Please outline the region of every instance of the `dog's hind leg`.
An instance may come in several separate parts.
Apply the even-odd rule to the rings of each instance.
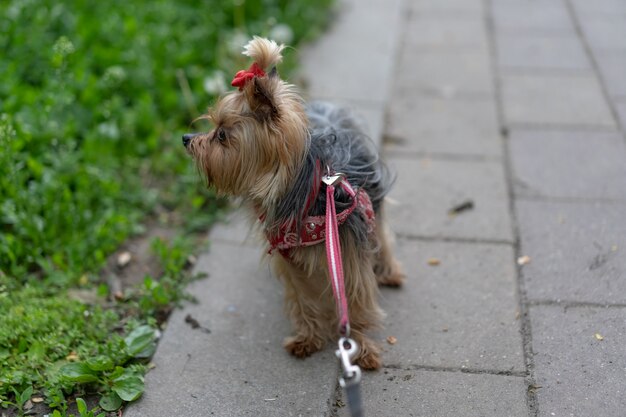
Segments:
[[[374,270],[378,284],[383,286],[398,287],[402,285],[405,279],[405,275],[400,264],[393,255],[392,234],[383,219],[383,207],[377,215],[376,230],[376,237],[378,241],[378,251],[376,255],[376,260],[374,266]]]

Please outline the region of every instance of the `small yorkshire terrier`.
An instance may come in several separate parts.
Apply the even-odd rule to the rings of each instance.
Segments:
[[[347,110],[325,103],[305,104],[293,86],[280,79],[275,66],[281,61],[284,45],[255,36],[244,48],[244,54],[253,59],[250,69],[237,72],[232,85],[239,88],[224,95],[205,117],[216,127],[208,133],[185,134],[182,142],[211,186],[221,194],[239,197],[249,209],[267,240],[273,269],[285,285],[286,309],[296,333],[283,342],[286,350],[297,357],[306,357],[323,348],[326,342],[337,337],[338,319],[330,283],[324,241],[326,186],[321,180],[323,175],[341,173],[357,193],[354,197],[341,187],[335,188],[335,197],[351,333],[361,349],[354,360],[363,369],[376,369],[381,366],[380,345],[366,335],[367,330],[380,328],[384,314],[378,304],[378,285],[400,286],[405,277],[392,253],[389,237],[382,221],[384,197],[392,184],[391,175],[379,158],[375,147]]]

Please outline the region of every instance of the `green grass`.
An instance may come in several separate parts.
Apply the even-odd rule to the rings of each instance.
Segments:
[[[7,0],[0,2],[0,194],[0,409],[9,407],[19,415],[29,397],[40,397],[60,415],[67,415],[68,406],[78,396],[97,393],[102,409],[114,409],[142,393],[146,358],[153,349],[157,315],[184,298],[184,285],[191,278],[183,268],[192,243],[186,234],[172,242],[154,241],[153,249],[163,264],[164,276],[147,277],[120,302],[106,302],[107,289],[99,274],[106,259],[129,237],[142,231],[144,220],[164,211],[174,212],[182,232],[205,230],[224,206],[202,183],[180,144],[181,133],[198,128],[190,124],[226,85],[234,71],[250,65],[240,53],[243,41],[253,34],[281,36],[294,47],[318,34],[327,20],[331,0],[186,1],[132,0],[90,1],[82,0]],[[283,75],[294,68],[298,55],[291,49],[282,68]],[[95,294],[95,302],[75,296],[77,288]],[[78,402],[78,414],[98,413]]]

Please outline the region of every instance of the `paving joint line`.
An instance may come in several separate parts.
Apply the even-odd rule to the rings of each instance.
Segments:
[[[465,101],[484,100],[488,100],[492,99],[493,92],[481,91],[468,91],[456,90],[452,93],[448,93],[441,88],[430,86],[431,87],[426,86],[422,87],[418,87],[418,95],[416,95],[417,99],[422,98],[439,98],[452,101],[453,100]],[[450,51],[455,53],[459,51]]]
[[[333,391],[333,395],[330,396],[327,402],[328,412],[328,417],[340,417],[339,408],[341,408],[337,404],[343,403],[343,395],[342,388],[339,382],[339,376],[340,370],[338,365],[335,381],[335,387]]]
[[[551,202],[560,203],[569,203],[578,204],[582,203],[587,204],[597,203],[621,205],[622,204],[626,204],[626,199],[619,199],[603,197],[568,197],[550,196],[535,194],[529,194],[514,192],[516,200],[529,201]]]
[[[468,238],[462,237],[438,236],[414,235],[406,234],[398,231],[394,231],[399,240],[410,241],[437,242],[448,243],[452,243],[490,245],[504,245],[509,246],[513,245],[513,242],[505,239]]]
[[[455,373],[462,373],[478,375],[509,376],[527,378],[527,371],[502,370],[461,367],[448,367],[444,366],[422,365],[413,364],[411,365],[389,364],[387,365],[383,365],[382,369],[388,369],[410,371],[422,370],[432,372]]]
[[[559,77],[559,78],[564,77],[579,78],[585,76],[593,76],[595,73],[593,68],[568,68],[546,67],[542,68],[538,67],[505,66],[499,66],[499,72],[506,76],[509,75],[545,75]]]
[[[508,135],[509,131],[504,114],[504,104],[502,98],[501,72],[498,63],[497,33],[496,31],[492,0],[483,0],[485,13],[484,17],[487,28],[487,33],[494,87],[494,93],[496,104],[496,118],[500,128],[502,143],[503,166],[507,190],[508,203],[513,236],[513,248],[516,260],[522,255],[521,250],[520,228],[515,207],[514,180]],[[536,386],[535,367],[532,346],[532,330],[529,313],[528,299],[525,284],[521,270],[521,265],[515,265],[516,289],[520,314],[520,326],[524,359],[526,367],[526,376],[525,380],[527,387]],[[537,395],[534,389],[526,389],[526,398],[529,417],[539,417],[539,412]]]
[[[527,303],[531,307],[547,306],[560,307],[564,308],[565,311],[572,308],[594,308],[617,309],[622,309],[626,308],[626,303],[610,303],[588,302],[581,301],[559,300],[532,300]]]
[[[417,158],[424,159],[448,161],[461,162],[502,162],[500,156],[490,156],[486,155],[453,153],[445,152],[433,152],[409,150],[403,150],[395,148],[385,149],[384,154],[386,158],[391,157],[395,159],[412,159]]]
[[[544,123],[512,122],[507,125],[506,130],[509,133],[514,130],[539,130],[562,131],[573,131],[596,132],[619,133],[619,129],[611,126],[603,125],[582,124],[570,123],[567,124],[563,123]]]
[[[622,135],[622,139],[626,142],[626,126],[622,125],[618,112],[611,98],[609,91],[590,44],[584,35],[578,14],[575,9],[570,0],[565,0],[565,6],[574,25],[575,32],[580,40],[585,51],[591,63],[592,68],[599,83],[601,92],[606,102],[609,107],[614,121],[618,131],[620,131]]]

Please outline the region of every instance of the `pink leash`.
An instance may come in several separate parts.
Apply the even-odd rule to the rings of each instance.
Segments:
[[[358,346],[355,341],[350,338],[350,331],[347,300],[345,290],[341,248],[338,231],[337,217],[334,197],[335,185],[339,184],[354,200],[357,196],[354,190],[345,179],[345,175],[338,173],[331,175],[328,168],[328,173],[321,180],[327,185],[326,196],[326,223],[325,227],[327,260],[332,288],[338,314],[340,338],[338,344],[339,348],[336,352],[336,356],[340,359],[343,370],[343,375],[339,380],[340,384],[345,390],[352,417],[363,417],[363,412],[359,384],[361,377],[361,369],[356,365],[352,365],[351,360],[358,351]]]
[[[339,333],[343,336],[349,336],[349,322],[347,301],[345,291],[343,268],[342,262],[341,247],[339,239],[334,195],[335,185],[332,183],[327,185],[326,196],[326,219],[325,232],[326,238],[326,250],[329,272],[334,296],[339,319]],[[344,190],[350,194],[353,199],[355,196],[355,192],[343,179],[340,175],[335,181],[339,181]],[[338,177],[334,175],[332,178]]]

